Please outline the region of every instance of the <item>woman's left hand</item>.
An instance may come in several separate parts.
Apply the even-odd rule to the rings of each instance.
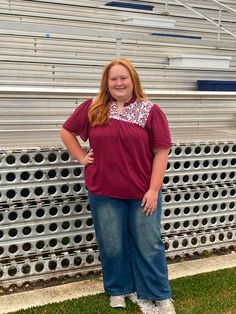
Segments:
[[[158,194],[158,192],[154,190],[149,189],[145,194],[142,201],[141,205],[143,208],[144,206],[143,211],[146,215],[147,216],[153,214],[157,206]]]

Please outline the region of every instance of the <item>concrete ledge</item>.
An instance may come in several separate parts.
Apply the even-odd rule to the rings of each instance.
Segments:
[[[215,271],[222,269],[231,268],[236,267],[236,253],[232,253],[228,255],[217,256],[195,260],[177,263],[168,265],[169,277],[171,280],[183,277],[191,276],[203,273]]]
[[[94,280],[87,280],[51,287],[7,295],[0,296],[0,314],[7,314],[22,309],[53,303],[59,302],[70,299],[77,298],[82,296],[91,295],[103,292],[103,287],[102,278]],[[177,278],[196,275],[197,274],[215,271],[222,269],[236,267],[236,252],[228,255],[217,256],[190,261],[181,262],[168,265],[169,277],[171,280]]]

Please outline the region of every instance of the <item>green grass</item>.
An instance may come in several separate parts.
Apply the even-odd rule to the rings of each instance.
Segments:
[[[171,281],[176,310],[177,314],[236,314],[236,268],[232,268],[214,272],[197,275],[190,277],[176,279]],[[109,307],[108,296],[104,294],[96,294],[98,295],[83,297],[63,302],[33,308],[26,310],[21,310],[14,313],[21,314],[88,314],[129,314],[140,314],[141,312],[137,305],[128,300],[126,309],[112,309]]]
[[[195,276],[177,279],[172,281],[173,292],[177,311],[178,314],[236,314],[236,268],[232,268],[214,272],[201,274]]]
[[[112,309],[109,305],[109,297],[104,294],[99,294],[95,295],[91,295],[86,297],[83,297],[62,302],[33,308],[26,310],[21,310],[14,313],[21,314],[109,314],[141,314],[139,307],[128,299],[126,303],[127,305],[125,309]]]

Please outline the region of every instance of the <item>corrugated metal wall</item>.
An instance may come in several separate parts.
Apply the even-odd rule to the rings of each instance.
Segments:
[[[59,130],[63,122],[73,111],[79,104],[87,98],[95,96],[97,89],[92,89],[40,88],[28,88],[0,87],[0,147],[5,148],[9,147],[14,148],[19,147],[24,148],[60,145]],[[162,91],[146,90],[150,99],[154,102],[158,103],[165,112],[168,118],[172,133],[174,143],[188,142],[205,140],[210,141],[235,139],[236,92],[227,92],[221,93],[217,92],[173,91]]]
[[[217,29],[214,29],[214,37],[209,41],[207,36],[204,40],[185,39],[151,36],[153,32],[169,33],[169,30],[145,27],[138,27],[124,24],[123,18],[127,13],[127,9],[117,9],[104,6],[104,1],[85,1],[80,3],[61,1],[33,1],[20,0],[16,1],[0,1],[0,38],[1,42],[0,51],[0,85],[72,87],[97,87],[99,78],[103,65],[109,60],[118,55],[131,58],[139,70],[145,88],[179,90],[197,90],[196,80],[203,78],[210,79],[219,78],[234,79],[236,74],[235,46],[235,39],[231,36],[229,43],[213,41],[217,38]],[[186,67],[176,66],[170,66],[168,57],[182,53],[202,55],[231,56],[230,67],[225,69],[193,67],[186,71]],[[195,27],[191,14],[187,18],[186,9],[172,3],[168,6],[175,11],[179,8],[179,13],[173,18],[183,18],[187,21],[180,27],[176,27],[170,30],[176,34],[182,33],[199,35],[209,32],[212,26],[197,15]],[[164,0],[156,3],[155,12],[137,12],[133,10],[128,10],[129,18],[133,16],[150,17],[154,18],[160,15],[164,19],[168,18],[163,14]],[[230,21],[231,29],[236,22]],[[217,11],[215,7],[211,6],[213,12]]]
[[[41,26],[36,26],[39,30],[37,36],[32,30],[26,35],[20,35],[14,30],[12,35],[0,34],[1,45],[0,50],[0,85],[59,87],[82,87],[86,88],[97,87],[103,65],[118,55],[130,58],[138,68],[145,88],[177,90],[197,90],[197,80],[202,78],[211,80],[215,78],[234,79],[236,74],[236,44],[223,45],[216,43],[197,42],[193,40],[174,39],[170,40],[147,36],[134,36],[109,32],[103,33],[101,32],[97,35],[105,37],[95,37],[91,31],[86,31],[87,35],[82,35],[83,30],[78,30],[78,34],[65,39],[63,33],[46,38]],[[168,57],[182,54],[194,54],[200,56],[221,56],[232,57],[229,68],[224,69],[216,68],[200,68],[196,66],[189,67],[169,65]],[[14,28],[31,29],[31,25],[22,23],[19,27],[15,24]],[[65,29],[65,33],[70,33],[72,29]],[[121,44],[116,38],[122,36]],[[12,27],[9,23],[4,26]]]
[[[53,28],[53,25],[60,25],[77,27],[81,27],[104,30],[109,29],[119,31],[127,31],[133,33],[149,33],[157,30],[154,28],[136,27],[128,21],[124,22],[123,18],[136,16],[154,18],[159,15],[166,18],[165,9],[165,0],[157,1],[142,1],[154,5],[154,10],[150,11],[121,8],[108,7],[104,5],[107,1],[30,1],[30,6],[28,0],[18,0],[16,1],[1,1],[1,12],[4,20],[34,23],[37,24],[47,24]],[[217,39],[217,27],[208,22],[202,17],[182,6],[174,1],[168,1],[168,7],[169,17],[176,19],[176,31],[180,34],[186,34],[199,35],[206,39]],[[218,20],[218,7],[210,1],[191,1],[184,2],[193,7],[202,13],[205,14],[214,20]],[[224,10],[222,17],[222,25],[226,27],[229,26],[231,30],[235,30],[235,15]],[[230,36],[226,34],[222,34],[224,39],[230,40]],[[224,2],[234,8],[235,4]],[[138,3],[138,1],[130,0],[129,3]],[[170,28],[168,32],[174,32]]]

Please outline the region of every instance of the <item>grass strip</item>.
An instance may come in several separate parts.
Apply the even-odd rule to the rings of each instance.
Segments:
[[[175,300],[176,308],[178,314],[236,314],[236,268],[230,268],[208,273],[172,280],[173,294]]]
[[[133,303],[128,299],[126,303],[127,305],[125,309],[112,309],[109,305],[109,298],[106,294],[102,293],[101,294],[91,295],[85,297],[81,297],[77,299],[68,300],[63,302],[50,304],[47,305],[34,307],[26,310],[21,310],[14,313],[21,314],[78,314],[105,314],[107,313],[112,314],[116,314],[120,313],[125,314],[141,314],[141,312],[138,305]]]
[[[176,310],[177,314],[236,314],[236,268],[230,268],[208,273],[205,273],[189,277],[185,277],[177,279],[171,281]],[[79,298],[32,308],[15,312],[18,314],[87,314],[116,314],[120,313],[125,314],[141,314],[139,307],[128,299],[126,309],[112,309],[109,305],[109,297],[104,294],[98,294]]]

